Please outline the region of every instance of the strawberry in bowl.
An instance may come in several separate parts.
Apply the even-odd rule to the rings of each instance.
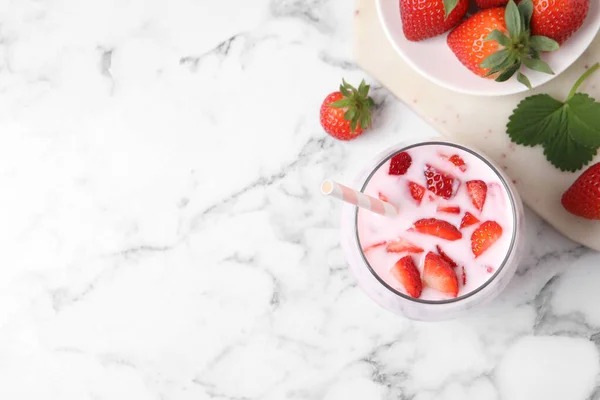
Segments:
[[[600,2],[589,0],[480,0],[471,0],[470,12],[466,14],[457,22],[450,18],[451,13],[434,27],[422,25],[420,29],[427,29],[431,32],[443,32],[434,37],[423,33],[416,37],[411,25],[404,27],[404,21],[413,17],[401,14],[401,2],[397,0],[375,0],[379,17],[387,37],[395,51],[416,71],[438,85],[460,93],[483,96],[494,96],[512,94],[527,91],[553,79],[569,67],[589,46],[600,28]],[[510,7],[514,12],[515,6],[521,16],[531,16],[521,25],[516,18],[507,27],[505,14]],[[461,2],[445,2],[454,3],[453,14],[460,8]],[[455,34],[454,41],[448,39],[457,29],[460,33]],[[563,15],[557,15],[556,9],[565,10]],[[501,9],[487,14],[479,14],[493,9]],[[503,34],[494,33],[490,38],[490,33],[496,30]],[[446,16],[444,7],[442,15]]]

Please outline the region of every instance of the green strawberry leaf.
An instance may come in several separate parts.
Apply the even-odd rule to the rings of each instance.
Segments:
[[[554,40],[544,36],[535,35],[530,37],[530,43],[533,48],[539,51],[555,51],[559,49],[559,44]]]
[[[580,169],[591,161],[600,147],[600,103],[585,93],[575,93],[583,81],[596,70],[600,68],[599,62],[586,71],[577,81],[571,90],[565,104],[546,94],[541,94],[530,96],[521,101],[510,117],[507,126],[507,133],[512,141],[518,144],[529,146],[542,145],[547,159],[550,163],[560,170],[573,172]]]
[[[360,125],[363,129],[367,129],[369,125],[369,114],[364,113],[364,114],[361,115],[360,121]]]
[[[496,66],[501,65],[505,60],[509,58],[510,54],[509,49],[504,49],[491,54],[482,61],[480,65],[481,68],[492,68]]]
[[[354,104],[353,100],[349,98],[346,98],[330,103],[329,106],[335,108],[341,108],[348,107]]]
[[[507,132],[512,141],[518,144],[529,146],[533,146],[544,143],[552,138],[563,121],[562,111],[563,103],[546,94],[538,94],[526,98],[520,102],[509,118],[507,126]]]
[[[600,147],[600,102],[597,102],[592,98],[586,94],[581,93],[577,93],[565,103],[569,122],[569,132],[571,137],[580,144],[589,147]]]
[[[356,109],[354,108],[350,108],[345,112],[344,117],[344,119],[350,121],[352,121],[354,118],[356,114]]]
[[[544,144],[544,153],[548,161],[557,168],[563,171],[567,171],[574,172],[580,169],[591,161],[597,152],[597,148],[591,148],[580,144],[571,138],[568,132],[568,124],[561,124],[558,131],[549,141]]]
[[[339,90],[345,98],[350,97],[350,93],[344,85],[340,85]]]
[[[370,87],[368,84],[367,86],[364,80],[362,80],[359,86],[358,91],[361,97],[366,97],[368,94]]]
[[[459,0],[443,0],[445,14],[445,18],[446,20],[456,6],[458,4]]]
[[[519,69],[521,66],[521,64],[522,63],[518,62],[514,64],[505,69],[495,80],[498,82],[502,82],[506,81],[512,77]]]
[[[531,0],[523,0],[518,4],[518,9],[520,13],[523,25],[526,30],[530,30],[530,23],[533,12],[533,4]]]
[[[519,71],[517,74],[517,80],[521,83],[528,87],[530,89],[532,89],[532,86],[528,77],[523,74]]]
[[[485,76],[489,76],[497,73],[504,70],[515,63],[516,61],[516,57],[515,55],[511,53],[507,59],[503,62],[500,64],[496,66],[491,68],[489,72]]]
[[[555,74],[547,63],[540,59],[526,58],[525,58],[521,61],[529,68],[533,70],[553,75]]]
[[[484,40],[486,41],[493,40],[497,41],[501,46],[507,47],[511,45],[511,41],[510,40],[505,34],[500,31],[496,29],[491,32]]]
[[[510,0],[506,7],[505,14],[505,20],[507,28],[509,35],[513,40],[517,40],[520,36],[522,32],[522,23],[521,18],[518,7],[516,5],[513,0]]]

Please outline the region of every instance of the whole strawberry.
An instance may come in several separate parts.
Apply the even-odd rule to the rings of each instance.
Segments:
[[[533,11],[533,4],[531,0],[522,0],[518,7],[513,0],[509,0],[505,8],[491,8],[480,11],[470,17],[449,33],[447,40],[448,45],[462,64],[479,76],[492,78],[500,82],[506,81],[516,73],[519,81],[531,89],[531,85],[527,77],[520,72],[522,65],[534,70],[550,74],[554,74],[550,67],[539,57],[543,51],[553,51],[559,48],[558,43],[551,39],[543,36],[531,36],[529,27]]]
[[[561,44],[567,40],[574,33],[581,27],[588,13],[591,0],[533,0],[534,7],[531,22],[531,29],[533,34],[545,36],[550,38]]]
[[[361,135],[365,129],[369,128],[371,124],[371,113],[370,109],[374,106],[374,102],[368,95],[370,86],[365,84],[364,79],[357,89],[344,80],[338,91],[328,95],[323,102],[320,109],[320,122],[325,131],[330,135],[340,140],[351,140]]]
[[[561,203],[566,210],[575,215],[584,218],[594,220],[600,220],[600,163],[596,163],[583,172],[567,191],[562,195]]]
[[[508,2],[508,0],[475,0],[476,6],[482,9],[505,6]]]
[[[400,0],[400,11],[404,35],[409,41],[418,41],[439,35],[449,30],[459,23],[466,13],[468,8],[468,0]],[[447,9],[444,3],[448,3]]]

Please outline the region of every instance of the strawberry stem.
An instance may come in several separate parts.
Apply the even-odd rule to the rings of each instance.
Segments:
[[[582,83],[593,73],[599,68],[600,68],[600,63],[597,63],[591,67],[581,75],[582,76],[578,79],[568,95],[567,100],[571,99],[576,93],[577,90]]]

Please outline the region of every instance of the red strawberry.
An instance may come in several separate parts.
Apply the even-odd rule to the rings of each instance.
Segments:
[[[359,86],[358,90],[353,87],[344,81],[339,90],[328,95],[321,105],[320,114],[320,122],[325,131],[330,135],[340,140],[350,140],[354,139],[362,134],[364,129],[370,128],[371,122],[371,117],[370,108],[374,107],[374,102],[368,95],[369,87],[363,80]]]
[[[422,219],[415,222],[413,230],[414,230],[420,233],[434,236],[451,241],[454,241],[462,238],[462,233],[453,225],[446,221],[433,218],[426,219]]]
[[[408,295],[412,297],[417,298],[421,296],[422,288],[422,283],[418,269],[417,269],[411,256],[407,255],[396,262],[396,264],[392,267],[391,272],[392,276],[400,282],[405,289]]]
[[[489,69],[480,67],[481,62],[486,58],[500,49],[498,42],[492,40],[488,41],[483,40],[492,30],[498,30],[504,33],[507,33],[504,17],[504,8],[494,8],[481,11],[475,14],[453,30],[448,36],[447,43],[460,62],[477,75],[484,77],[488,73]],[[478,46],[473,44],[478,42]]]
[[[548,37],[556,41],[561,44],[567,40],[574,33],[580,29],[588,13],[591,0],[533,0],[534,7],[531,22],[532,35],[540,35]]]
[[[431,191],[435,194],[445,199],[449,199],[455,195],[458,189],[460,182],[451,175],[442,172],[429,165],[427,165],[424,173],[427,184],[427,189]]]
[[[463,286],[465,286],[467,282],[467,280],[466,271],[464,266],[460,267],[462,268],[462,278]]]
[[[416,200],[418,204],[420,204],[422,200],[425,193],[425,188],[422,186],[414,182],[410,181],[409,180],[408,185],[412,198]]]
[[[452,155],[449,159],[449,161],[453,163],[456,166],[463,172],[467,171],[466,170],[466,165],[463,159],[458,155]]]
[[[600,163],[596,163],[583,172],[569,188],[565,192],[562,197],[561,202],[564,208],[569,212],[580,217],[593,220],[600,220]]]
[[[468,0],[459,0],[453,10],[445,10],[444,4],[444,0],[400,0],[400,9],[403,31],[406,38],[411,41],[418,41],[439,35],[447,31],[456,25],[463,17],[466,13],[468,8]]]
[[[462,220],[460,225],[460,229],[476,224],[480,222],[479,219],[478,219],[469,212],[466,212]]]
[[[449,263],[449,264],[452,268],[456,268],[457,266],[456,262],[451,258],[443,251],[439,245],[436,245],[436,250],[437,248],[438,253],[445,261]]]
[[[472,251],[476,258],[486,251],[488,249],[501,237],[503,230],[501,226],[497,222],[493,221],[485,221],[474,231],[471,237],[471,245]]]
[[[411,243],[405,239],[401,238],[398,238],[387,242],[386,252],[399,253],[403,252],[414,253],[421,253],[425,250]]]
[[[406,152],[402,152],[395,155],[391,158],[389,170],[389,175],[404,175],[412,164],[412,159],[410,155]]]
[[[429,252],[425,258],[423,274],[423,283],[427,286],[449,295],[456,298],[458,294],[458,279],[452,267],[442,257],[431,252]]]
[[[460,207],[456,206],[438,206],[437,211],[439,212],[455,214],[459,214],[460,212]]]
[[[482,210],[486,199],[487,193],[487,187],[486,183],[480,180],[473,180],[466,183],[467,190],[471,198],[473,205],[480,211]]]
[[[508,80],[524,65],[529,68],[548,73],[552,73],[550,67],[540,59],[540,52],[558,50],[558,44],[553,41],[539,40],[530,40],[529,20],[527,16],[522,14],[513,1],[509,0],[507,7],[490,8],[477,12],[451,31],[447,38],[448,45],[461,63],[474,73],[482,77],[493,78],[500,82]],[[519,81],[531,89],[531,85],[525,76],[519,75]],[[506,19],[516,22],[507,26]],[[556,0],[540,0],[546,3]],[[532,61],[531,57],[537,60]]]
[[[388,197],[380,192],[378,192],[378,195],[379,199],[385,202],[389,202],[389,201]]]
[[[366,252],[372,249],[385,245],[388,242],[384,241],[381,241],[368,246],[363,249],[363,252]]]
[[[478,8],[483,9],[488,8],[505,6],[508,2],[508,0],[475,0],[475,2]]]

